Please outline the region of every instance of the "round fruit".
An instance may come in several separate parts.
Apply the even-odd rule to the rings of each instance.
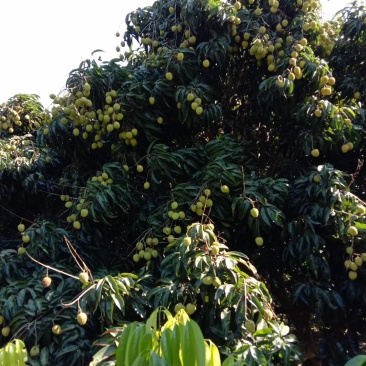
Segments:
[[[19,224],[18,227],[18,231],[20,232],[24,232],[25,228],[25,225],[23,224]]]
[[[218,253],[219,255],[220,249],[218,245],[217,245],[213,245],[211,248],[211,255],[216,256]]]
[[[87,272],[81,272],[79,275],[79,279],[81,283],[85,283],[89,282],[89,276]]]
[[[258,246],[262,246],[264,242],[262,237],[257,237],[255,238],[255,242]]]
[[[143,168],[144,169],[142,165],[137,165],[137,168],[136,168],[139,173],[143,172]]]
[[[1,332],[4,337],[8,337],[10,333],[10,327],[6,326],[7,327],[3,327],[1,331]]]
[[[81,325],[85,325],[87,322],[87,314],[83,312],[81,312],[77,314],[77,318],[76,318],[78,323]]]
[[[197,115],[201,115],[203,112],[203,108],[200,106],[195,109]]]
[[[182,53],[178,53],[177,58],[178,61],[182,61],[184,58],[184,54]]]
[[[138,261],[139,263],[140,258],[139,253],[138,255],[137,253],[133,255],[133,261],[137,263]]]
[[[221,281],[219,277],[214,277],[212,284],[216,287],[222,286],[221,285]]]
[[[169,12],[170,14],[174,14],[174,7],[170,6],[172,7],[169,7]]]
[[[228,186],[227,185],[223,185],[222,187],[221,185],[221,192],[224,193],[229,193],[229,191],[230,191]]]
[[[347,153],[349,151],[349,147],[348,144],[344,144],[341,146],[341,150],[343,153]]]
[[[254,207],[254,209],[253,207],[250,211],[251,216],[254,218],[258,218],[259,214],[259,210],[258,209]]]
[[[360,257],[356,257],[355,260],[355,262],[358,267],[362,266],[363,262],[362,258]]]
[[[205,59],[202,63],[205,68],[207,68],[211,65],[210,64],[209,60]]]
[[[314,149],[311,151],[311,155],[314,157],[319,157],[319,153],[320,154],[318,149]]]
[[[177,303],[174,307],[174,311],[177,313],[179,310],[184,309],[185,309],[185,306],[181,303]]]
[[[255,322],[252,320],[248,320],[250,319],[246,320],[244,324],[246,329],[249,331],[247,332],[254,333],[256,329],[256,327]]]
[[[2,325],[4,323],[5,319],[3,315],[0,315],[0,325]]]
[[[173,210],[177,209],[179,205],[178,202],[175,201],[171,203],[171,207]]]
[[[167,72],[166,75],[165,74],[167,80],[171,81],[173,78],[173,74],[171,72]]]
[[[82,209],[80,213],[82,215],[80,216],[84,218],[88,216],[88,210],[86,209]]]
[[[81,223],[79,221],[76,221],[73,223],[73,227],[78,230],[81,228]]]
[[[273,316],[273,312],[269,309],[265,309],[264,312],[263,316],[266,321],[272,320]]]
[[[158,256],[158,251],[154,249],[153,251],[152,249],[151,255],[153,258],[157,258]]]
[[[352,236],[353,236],[353,237],[358,235],[358,229],[354,226],[350,226],[347,231],[348,234]]]
[[[144,189],[147,190],[150,188],[150,183],[149,182],[145,182],[144,185]]]
[[[356,263],[351,261],[350,260],[349,269],[350,269],[354,271],[357,271],[358,267]]]
[[[346,253],[350,255],[354,254],[353,253],[353,247],[350,246],[346,248]]]
[[[314,181],[314,182],[318,183],[322,180],[321,179],[320,175],[316,174],[318,175],[315,175],[313,179]]]
[[[42,283],[43,287],[47,288],[48,287],[51,285],[52,281],[52,280],[49,276],[45,276],[42,280]]]
[[[192,101],[194,98],[195,97],[193,93],[189,93],[187,96],[187,101]]]
[[[357,272],[353,271],[349,271],[348,275],[351,280],[355,280],[357,277]]]
[[[173,229],[176,234],[181,234],[182,231],[180,226],[175,226]]]
[[[193,303],[188,303],[185,308],[186,311],[188,315],[192,315],[196,310],[196,305],[192,304]]]
[[[30,356],[33,357],[37,357],[39,355],[40,351],[38,346],[33,346],[30,350]]]
[[[22,236],[22,240],[24,243],[28,243],[30,240],[30,239],[29,235],[24,235]]]
[[[52,328],[52,332],[57,335],[61,334],[62,330],[61,326],[59,325],[54,325]]]
[[[191,237],[186,236],[183,240],[184,245],[187,247],[190,245],[191,245]]]
[[[151,259],[151,253],[147,251],[144,253],[144,259],[148,261]]]
[[[149,100],[149,102],[152,106],[155,102],[155,98],[154,97],[150,97]]]
[[[18,254],[21,255],[25,254],[26,250],[24,247],[19,247],[18,250]]]
[[[212,285],[213,281],[213,278],[211,276],[208,276],[204,277],[202,281],[204,285]]]

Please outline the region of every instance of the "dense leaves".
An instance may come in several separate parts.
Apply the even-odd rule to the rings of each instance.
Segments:
[[[117,358],[126,359],[130,350],[117,345],[119,337],[126,338],[133,327],[140,334],[148,332],[145,323],[160,305],[178,314],[183,307],[199,326],[211,350],[219,350],[225,365],[296,365],[304,357],[317,355],[331,364],[343,364],[358,351],[357,333],[363,333],[365,308],[366,216],[363,163],[365,113],[364,108],[364,77],[365,29],[363,7],[353,3],[329,22],[321,21],[318,0],[204,1],[162,1],[128,14],[122,36],[117,33],[119,57],[109,61],[85,60],[69,74],[63,94],[51,95],[52,110],[44,110],[35,95],[16,95],[0,107],[0,308],[4,345],[12,334],[23,339],[28,349],[39,343],[40,353],[30,357],[30,365],[86,365],[94,358],[94,365],[114,365]],[[162,352],[150,353],[140,348],[139,361],[162,362]],[[321,345],[311,341],[314,324],[323,336]],[[172,335],[159,339],[168,358]]]

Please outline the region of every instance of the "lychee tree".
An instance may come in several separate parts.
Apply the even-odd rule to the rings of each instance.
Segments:
[[[328,23],[321,20],[318,0],[198,1],[156,1],[152,6],[134,11],[126,17],[126,28],[117,33],[119,58],[108,61],[87,60],[70,73],[64,92],[51,96],[52,110],[43,110],[35,96],[17,95],[0,107],[2,158],[0,162],[1,274],[0,306],[3,344],[12,336],[24,339],[28,350],[35,349],[30,364],[86,365],[96,351],[92,343],[105,347],[94,356],[94,366],[113,362],[116,343],[125,323],[146,320],[159,305],[176,312],[183,308],[199,324],[204,335],[218,346],[223,360],[229,355],[240,364],[260,365],[273,364],[296,365],[304,357],[318,356],[340,365],[357,352],[357,333],[362,331],[365,308],[364,288],[366,252],[364,237],[366,227],[362,163],[364,131],[364,81],[362,77],[365,34],[364,9],[353,4]],[[322,334],[322,343],[313,339],[313,327]],[[284,323],[288,322],[299,339],[299,344]]]

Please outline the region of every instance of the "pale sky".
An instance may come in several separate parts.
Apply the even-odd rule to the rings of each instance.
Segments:
[[[0,104],[17,93],[38,94],[44,107],[49,107],[50,103],[49,94],[58,94],[63,88],[70,71],[78,67],[81,61],[91,57],[91,53],[97,49],[102,49],[107,53],[99,53],[104,61],[119,56],[115,49],[119,40],[115,36],[117,29],[122,35],[125,29],[124,21],[126,14],[138,8],[153,4],[154,0],[106,0],[102,1],[90,0],[64,0],[60,1],[46,0],[0,0]],[[322,0],[324,13],[331,14],[348,4],[348,0]]]

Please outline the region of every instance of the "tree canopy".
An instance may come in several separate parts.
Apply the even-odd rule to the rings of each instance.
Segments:
[[[205,0],[161,0],[127,15],[124,29],[117,33],[119,57],[108,61],[86,60],[69,73],[65,90],[58,95],[51,94],[52,110],[45,110],[35,95],[18,94],[0,106],[0,321],[2,327],[1,346],[13,337],[22,339],[30,352],[30,365],[114,365],[118,338],[126,340],[125,325],[136,321],[149,323],[154,310],[163,306],[179,316],[181,308],[198,324],[204,336],[217,346],[222,360],[235,365],[296,365],[304,359],[318,357],[327,365],[342,365],[359,352],[358,335],[365,331],[366,206],[364,184],[365,71],[365,7],[352,3],[329,21],[322,20],[318,0],[253,0],[231,1]],[[167,350],[163,348],[150,358],[155,362]]]

